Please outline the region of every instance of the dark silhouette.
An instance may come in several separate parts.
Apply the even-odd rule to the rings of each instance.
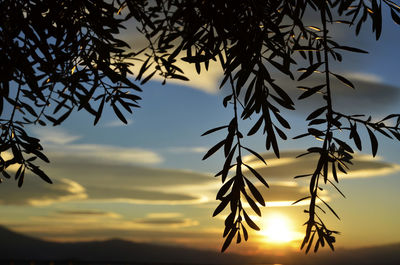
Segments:
[[[400,260],[400,243],[396,244],[354,249],[341,249],[333,256],[326,252],[306,257],[300,253],[287,252],[283,257],[272,254],[264,254],[247,256],[235,254],[223,255],[217,252],[192,249],[191,248],[177,247],[139,243],[117,239],[101,241],[66,243],[59,243],[47,241],[25,236],[11,231],[0,226],[0,246],[2,252],[0,263],[10,264],[10,260],[16,264],[28,264],[32,261],[38,264],[49,264],[50,260],[56,264],[67,264],[70,260],[74,264],[186,264],[308,264],[341,264],[345,265],[356,264],[365,265],[370,264],[397,265]]]
[[[370,21],[377,40],[382,32],[382,4],[387,7],[394,22],[400,24],[400,6],[389,0],[356,1],[352,0],[331,0],[327,1],[305,0],[270,1],[261,0],[183,1],[162,0],[156,1],[122,0],[112,1],[19,1],[5,0],[0,3],[1,43],[0,121],[1,133],[0,152],[10,151],[13,158],[0,160],[0,170],[5,178],[11,178],[6,169],[11,165],[21,164],[15,176],[21,187],[27,169],[51,184],[50,178],[34,163],[37,158],[49,162],[38,140],[26,134],[24,126],[30,124],[60,124],[75,110],[85,110],[94,116],[94,125],[98,122],[107,103],[121,121],[127,123],[123,110],[130,113],[138,104],[140,87],[127,77],[131,73],[142,86],[157,73],[166,80],[170,78],[188,80],[176,63],[180,60],[194,64],[198,73],[208,69],[210,60],[218,60],[225,74],[220,86],[228,85],[232,92],[223,99],[224,106],[233,105],[233,119],[221,126],[207,131],[204,135],[223,130],[228,135],[208,151],[204,160],[222,148],[226,159],[221,171],[217,174],[224,183],[216,197],[221,202],[214,213],[214,217],[230,205],[225,223],[223,252],[235,238],[238,243],[248,239],[247,227],[258,230],[243,202],[247,202],[255,214],[262,215],[258,205],[265,205],[264,199],[248,176],[243,175],[243,168],[247,168],[267,189],[269,185],[260,174],[241,160],[244,153],[252,154],[265,163],[260,155],[242,144],[243,134],[239,126],[241,120],[252,118],[254,125],[246,135],[251,135],[260,132],[266,135],[265,146],[279,156],[278,138],[287,139],[285,130],[292,128],[281,114],[281,109],[294,110],[294,103],[285,90],[275,83],[272,70],[277,70],[295,80],[292,68],[300,60],[298,54],[304,59],[297,80],[307,79],[317,71],[323,72],[324,81],[314,87],[300,86],[304,91],[298,99],[321,96],[321,107],[311,112],[307,118],[309,131],[295,138],[310,136],[322,140],[322,145],[310,147],[304,155],[315,153],[320,157],[310,174],[298,176],[310,179],[310,195],[297,201],[310,199],[305,237],[302,246],[308,252],[314,244],[314,252],[327,244],[333,251],[336,231],[327,228],[319,215],[322,210],[317,201],[339,218],[331,206],[318,196],[318,190],[325,184],[337,185],[337,170],[345,173],[352,162],[353,145],[361,151],[363,143],[358,130],[367,130],[374,157],[378,149],[377,133],[400,140],[400,114],[392,114],[378,121],[368,117],[343,113],[331,106],[334,95],[331,79],[337,79],[345,85],[354,88],[352,82],[331,70],[331,61],[341,61],[343,52],[367,53],[361,49],[337,43],[329,33],[331,23],[339,23],[348,26],[358,34],[365,22]],[[148,41],[148,46],[134,53],[117,35],[126,20],[136,20],[140,32]],[[140,53],[144,56],[139,73],[132,73],[129,68]],[[305,13],[318,15],[320,21],[315,25],[304,24]],[[337,135],[338,130],[347,133],[347,141]],[[234,166],[234,175],[228,174]]]

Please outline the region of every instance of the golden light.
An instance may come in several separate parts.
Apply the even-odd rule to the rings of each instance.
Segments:
[[[274,243],[278,244],[287,243],[297,239],[297,235],[298,233],[293,231],[289,219],[282,215],[275,214],[266,218],[265,223],[263,226],[263,234],[266,238],[266,241],[270,243]]]

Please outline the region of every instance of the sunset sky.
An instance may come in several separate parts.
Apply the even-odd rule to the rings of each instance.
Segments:
[[[128,126],[120,122],[111,110],[106,110],[97,126],[93,128],[93,118],[84,112],[76,112],[59,127],[30,127],[28,131],[41,139],[51,163],[42,166],[54,182],[52,186],[32,175],[27,176],[22,188],[18,189],[16,181],[7,180],[0,185],[0,224],[19,232],[54,241],[76,241],[113,238],[122,238],[134,241],[178,245],[219,250],[222,244],[223,222],[226,212],[215,218],[211,217],[218,202],[214,198],[222,181],[212,176],[223,166],[223,154],[219,153],[205,161],[201,160],[206,151],[226,135],[223,133],[200,137],[207,129],[227,124],[233,116],[232,107],[224,108],[222,102],[224,90],[218,90],[221,73],[216,66],[200,76],[196,76],[191,66],[184,65],[185,70],[191,78],[191,82],[170,82],[163,87],[156,79],[143,87],[141,106],[128,120]],[[347,198],[343,198],[334,190],[329,188],[322,193],[341,218],[340,222],[329,211],[324,217],[329,228],[342,232],[337,238],[336,247],[343,248],[369,246],[400,242],[400,208],[399,204],[400,170],[399,143],[379,137],[379,150],[376,159],[370,155],[370,144],[367,135],[363,131],[363,152],[356,153],[352,172],[341,177],[339,185]],[[321,143],[310,138],[280,142],[282,156],[279,160],[265,150],[264,137],[258,134],[252,137],[245,137],[244,144],[263,154],[269,166],[259,169],[270,185],[270,189],[261,189],[268,206],[262,209],[263,217],[255,220],[262,227],[259,233],[251,233],[249,241],[236,246],[232,244],[230,251],[249,253],[280,249],[284,251],[298,249],[305,229],[302,225],[307,219],[304,204],[290,206],[292,202],[308,194],[307,182],[292,179],[297,175],[311,173],[316,163],[316,157],[294,158],[307,148]],[[334,65],[333,71],[347,76],[358,87],[355,91],[336,83],[333,101],[336,108],[350,114],[370,114],[379,119],[390,113],[399,113],[400,85],[398,44],[400,40],[399,28],[386,20],[381,40],[376,43],[374,35],[363,33],[355,40],[338,28],[335,34],[339,41],[368,50],[370,55],[345,54],[343,63]],[[318,103],[317,99],[298,103],[295,112],[286,113],[293,129],[287,133],[292,138],[306,130],[305,118]],[[299,94],[292,83],[277,74],[277,82],[287,89],[295,99]],[[240,124],[242,132],[247,132],[252,122]],[[134,35],[125,33],[124,38],[131,42]],[[304,83],[319,82],[317,75]],[[281,231],[280,237],[273,231]]]

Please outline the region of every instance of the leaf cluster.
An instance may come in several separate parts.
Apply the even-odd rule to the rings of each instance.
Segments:
[[[126,18],[119,15],[120,1],[75,1],[71,0],[55,1],[33,1],[7,0],[0,3],[0,62],[1,79],[0,84],[0,117],[1,139],[0,152],[9,152],[13,156],[8,160],[1,159],[1,171],[5,177],[9,176],[5,169],[12,165],[19,165],[19,169],[15,175],[20,187],[23,182],[25,169],[28,169],[48,182],[52,181],[33,163],[37,157],[48,163],[38,139],[29,136],[24,128],[26,125],[37,124],[44,126],[49,123],[55,126],[65,121],[74,110],[84,110],[94,116],[94,125],[99,121],[105,104],[109,104],[122,122],[127,122],[123,112],[132,113],[132,109],[139,107],[137,102],[141,98],[135,93],[142,90],[128,78],[128,74],[133,74],[129,68],[132,64],[128,59],[134,59],[138,54],[128,51],[129,45],[117,37]],[[132,2],[139,14],[145,4]],[[32,155],[25,160],[24,155]]]

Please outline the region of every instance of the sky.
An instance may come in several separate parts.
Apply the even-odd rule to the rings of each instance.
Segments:
[[[20,190],[14,180],[8,180],[0,185],[0,210],[2,214],[0,224],[19,232],[53,241],[81,241],[120,238],[135,241],[219,250],[222,245],[223,222],[227,212],[213,218],[212,213],[219,202],[214,199],[222,181],[212,176],[223,166],[223,154],[219,153],[203,162],[202,158],[208,149],[224,137],[224,132],[203,137],[199,136],[208,129],[226,124],[233,116],[231,105],[224,109],[222,102],[224,92],[218,90],[221,71],[212,65],[210,71],[197,76],[190,65],[182,65],[190,78],[189,82],[171,81],[163,86],[156,79],[143,86],[141,108],[128,117],[128,125],[121,123],[111,110],[106,110],[97,126],[93,127],[93,117],[81,111],[73,113],[69,119],[57,127],[30,127],[28,131],[40,138],[51,163],[41,165],[55,183],[50,185],[29,174]],[[388,244],[400,241],[400,209],[399,205],[400,169],[399,144],[380,137],[378,156],[372,159],[367,134],[361,136],[366,140],[362,151],[355,154],[355,163],[348,175],[340,176],[339,188],[347,195],[343,198],[329,187],[320,194],[334,207],[341,221],[328,212],[323,218],[330,228],[342,232],[337,238],[336,248],[349,248]],[[307,220],[304,203],[291,207],[292,202],[307,195],[307,182],[292,179],[297,175],[308,173],[316,165],[316,156],[294,158],[307,148],[320,143],[311,139],[280,141],[282,157],[278,159],[264,149],[264,136],[258,134],[244,139],[245,145],[258,151],[267,159],[268,167],[262,167],[249,156],[245,158],[256,167],[270,184],[270,189],[260,188],[268,206],[262,209],[262,218],[253,217],[261,228],[260,232],[251,232],[249,241],[236,246],[233,242],[229,252],[258,253],[279,250],[283,252],[298,250],[305,228],[302,224]],[[357,90],[352,90],[334,82],[335,93],[333,103],[335,107],[351,114],[367,113],[379,118],[391,113],[399,113],[400,85],[398,44],[400,40],[399,28],[386,20],[381,40],[376,42],[374,36],[366,31],[354,40],[344,29],[333,28],[336,37],[347,44],[368,50],[368,55],[345,55],[343,63],[332,66],[335,72],[343,74],[355,83]],[[296,103],[296,112],[286,113],[293,129],[287,132],[291,138],[304,132],[306,128],[305,118],[319,102],[312,100]],[[276,74],[278,83],[285,87],[294,98],[299,95],[295,84]],[[134,32],[125,32],[124,38],[132,42],[136,41]],[[251,124],[242,122],[242,131],[247,132]],[[304,82],[318,83],[318,76]]]

